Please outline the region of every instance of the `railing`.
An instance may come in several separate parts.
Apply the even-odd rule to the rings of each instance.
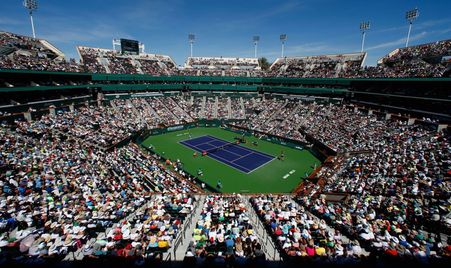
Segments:
[[[176,258],[176,252],[179,246],[184,244],[185,239],[188,228],[190,228],[193,219],[196,213],[194,213],[197,209],[199,205],[201,199],[197,199],[195,203],[191,212],[184,220],[183,226],[180,229],[175,240],[173,247],[172,253],[174,256],[174,261]]]
[[[171,262],[172,261],[172,257],[171,254],[167,254],[167,255],[164,260],[166,262]]]
[[[261,238],[261,242],[263,250],[268,257],[272,258],[273,261],[276,261],[276,257],[278,249],[275,246],[272,240],[265,227],[256,213],[254,206],[250,203],[248,198],[244,196],[244,201],[246,205],[250,210],[251,208],[254,212],[255,213],[251,213],[249,210],[249,215],[251,219],[251,221],[257,225],[255,229],[257,233],[257,235]],[[271,248],[272,246],[273,252],[272,257],[269,253],[267,249],[269,245]],[[279,253],[280,259],[282,261],[282,257]]]

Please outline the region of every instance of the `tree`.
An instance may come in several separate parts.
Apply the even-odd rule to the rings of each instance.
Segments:
[[[262,69],[263,70],[268,70],[270,66],[270,64],[266,58],[264,57],[260,58],[259,57],[259,62],[260,66]]]

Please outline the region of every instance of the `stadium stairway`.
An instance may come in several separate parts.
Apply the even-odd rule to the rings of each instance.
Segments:
[[[165,107],[166,111],[166,114],[169,114],[175,122],[176,120],[177,122],[178,116],[174,113],[173,109],[172,109],[164,102],[157,98],[156,97],[156,101],[162,106]]]
[[[204,203],[205,203],[206,195],[195,195],[196,199],[198,199],[195,209],[192,214],[192,218],[186,220],[183,227],[181,229],[183,230],[179,234],[180,237],[178,237],[174,240],[173,249],[168,253],[172,255],[173,261],[177,261],[182,262],[184,258],[189,245],[190,240],[200,216]],[[166,255],[164,255],[163,258],[166,259]]]
[[[184,115],[187,120],[194,121],[194,119],[190,116],[188,112],[183,109],[179,104],[173,97],[169,97],[168,101],[169,100],[173,103],[173,107],[174,106],[178,109],[180,113]]]
[[[113,101],[110,101],[109,103],[116,113],[120,114],[120,112],[117,106],[116,105]]]
[[[296,129],[300,129],[302,126],[306,125],[307,119],[308,118],[310,118],[310,114],[312,113],[312,109],[310,108],[307,112],[307,113],[299,123],[296,127]]]
[[[127,107],[130,107],[135,114],[135,116],[140,116],[136,109],[136,108],[132,103],[130,100],[131,99],[126,99],[125,102]]]
[[[109,65],[109,60],[105,58],[97,58],[98,62],[105,68],[106,72],[107,73],[111,73],[111,71],[109,67],[110,63]]]
[[[146,98],[144,98],[145,102],[145,103],[152,114],[153,115],[156,117],[154,118],[161,119],[157,112],[154,110]]]
[[[299,112],[302,106],[302,104],[300,101],[297,105],[287,117],[283,120],[279,126],[284,125],[289,119],[290,121],[293,116],[293,115]]]
[[[97,238],[92,238],[88,241],[87,241],[85,245],[79,248],[74,252],[67,254],[63,260],[66,261],[72,261],[76,260],[78,261],[82,260],[85,256],[84,254],[84,250],[88,247],[92,247],[98,239],[102,239],[106,237],[107,235],[117,224],[113,224],[113,226],[109,228],[105,229],[105,231],[104,232],[100,232],[97,234]],[[142,215],[145,210],[149,207],[150,202],[152,202],[154,198],[154,196],[150,196],[152,197],[141,206],[126,217],[123,220],[129,221],[133,220],[137,216],[138,216]]]
[[[138,111],[134,104],[128,99],[126,101],[127,106],[131,107],[132,110],[136,117],[140,119],[140,121],[145,123],[145,120]]]
[[[231,98],[229,97],[227,97],[227,114],[228,112],[227,117],[227,119],[231,119],[232,117],[231,101]]]
[[[218,118],[219,102],[218,96],[216,96],[215,99],[213,114],[215,118]]]
[[[263,122],[271,122],[271,120],[272,120],[279,115],[279,114],[288,104],[288,100],[284,100],[286,101],[275,109],[274,108],[274,112]]]
[[[250,221],[256,233],[260,240],[260,244],[262,245],[262,249],[265,253],[267,261],[268,259],[272,263],[277,263],[282,260],[279,253],[274,244],[271,238],[264,227],[263,224],[258,217],[253,207],[249,201],[249,196],[242,196],[242,200],[245,205],[248,212]]]
[[[203,96],[202,98],[201,109],[199,113],[199,117],[201,118],[205,118],[206,116],[206,96]]]
[[[240,97],[240,103],[241,109],[243,113],[243,119],[247,118],[246,117],[246,110],[244,105],[244,101],[242,97]]]
[[[143,66],[140,63],[140,62],[133,58],[130,58],[131,65],[135,67],[137,71],[138,74],[144,74],[144,73],[141,68]]]

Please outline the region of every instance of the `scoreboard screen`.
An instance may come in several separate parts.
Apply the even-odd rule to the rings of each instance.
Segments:
[[[121,45],[121,50],[122,54],[129,54],[138,55],[139,53],[139,42],[135,40],[124,39],[120,39]]]

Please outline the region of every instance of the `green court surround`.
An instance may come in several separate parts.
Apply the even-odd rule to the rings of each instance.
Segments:
[[[203,170],[203,176],[198,178],[212,187],[215,187],[219,179],[222,183],[223,188],[219,191],[226,193],[289,193],[299,184],[306,175],[311,173],[316,165],[322,164],[308,149],[298,149],[285,146],[262,140],[252,136],[246,136],[247,143],[241,145],[249,148],[272,155],[276,157],[283,151],[286,159],[282,160],[275,159],[248,174],[242,172],[209,157],[193,157],[194,150],[180,144],[179,141],[185,140],[190,138],[188,134],[189,132],[193,138],[205,135],[210,135],[224,140],[233,141],[234,137],[239,136],[239,134],[220,128],[206,127],[200,127],[165,133],[149,137],[142,142],[143,146],[151,149],[158,154],[172,161],[179,159],[183,164],[183,169],[193,175],[197,175],[199,169]],[[258,141],[258,146],[252,145],[252,141]]]

